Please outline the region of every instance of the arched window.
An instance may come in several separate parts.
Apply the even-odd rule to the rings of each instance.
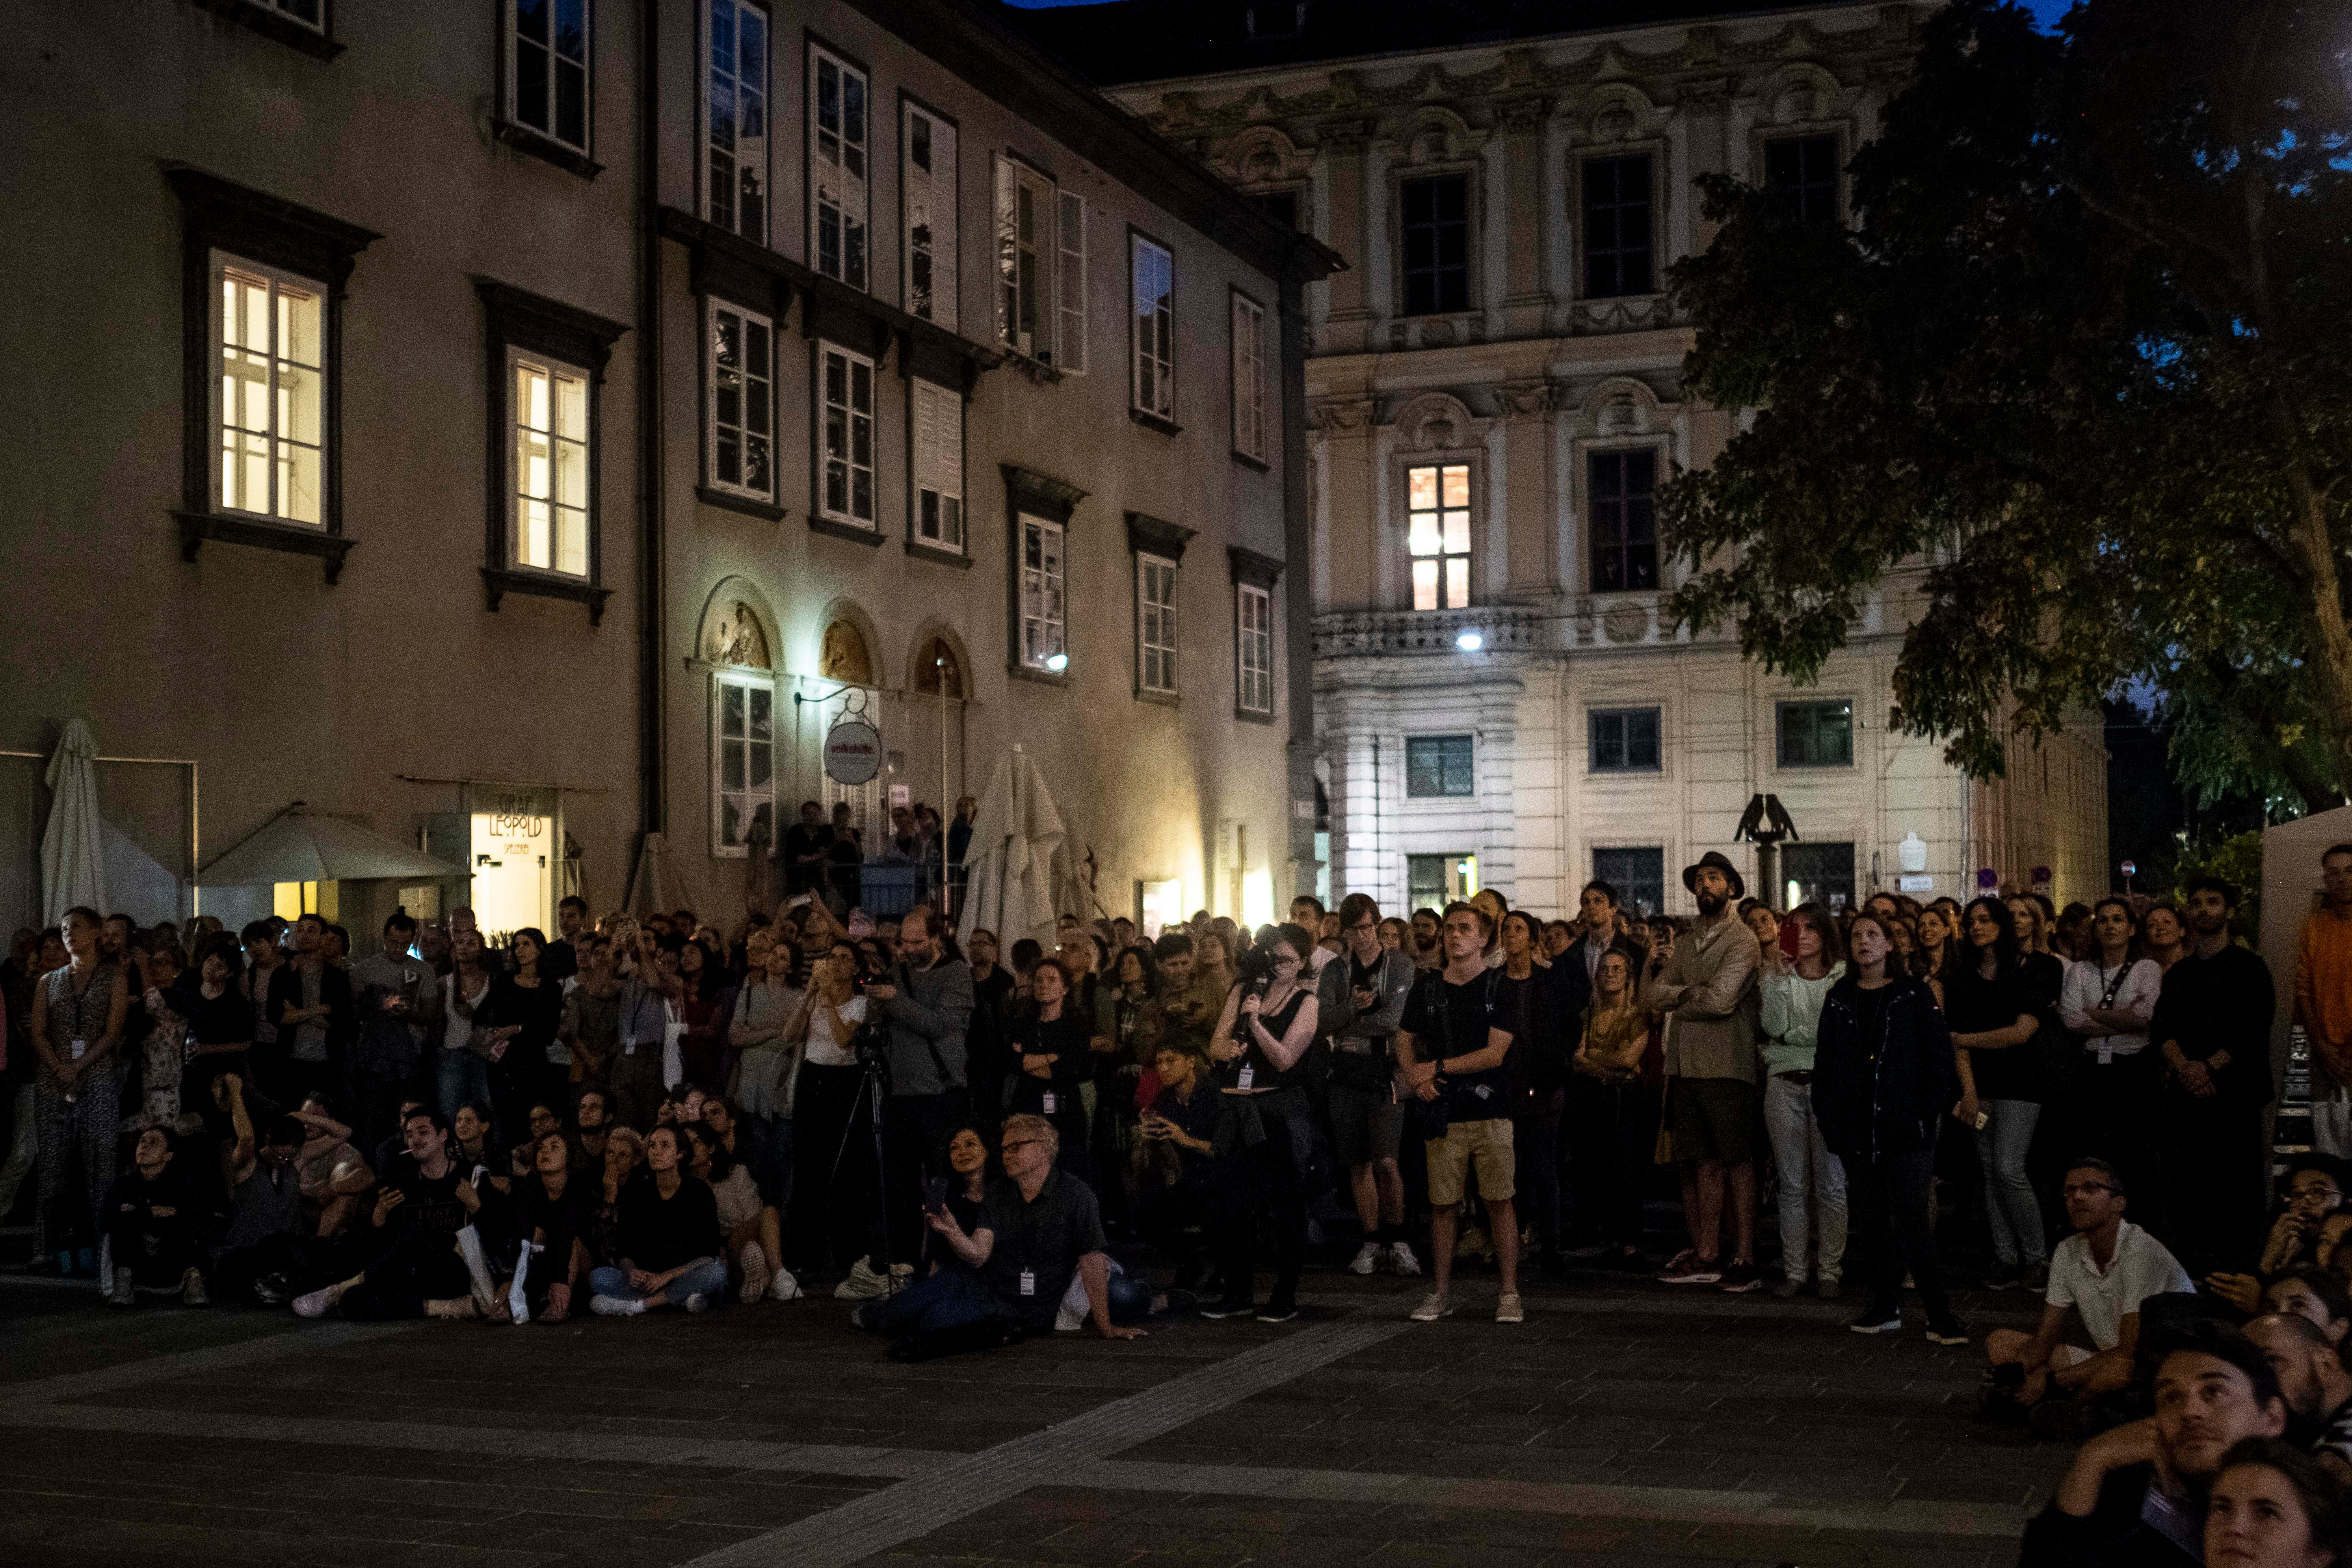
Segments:
[[[961,700],[968,694],[960,661],[952,646],[943,637],[934,637],[926,640],[919,653],[914,685],[919,693],[936,696],[944,693],[950,700]]]
[[[862,686],[874,686],[873,666],[865,637],[852,622],[839,618],[827,626],[822,637],[818,674],[824,679]]]
[[[763,618],[746,601],[720,595],[709,608],[698,648],[702,660],[711,668],[709,820],[711,854],[718,858],[745,858],[758,826],[772,836],[777,780],[777,698],[769,631]]]

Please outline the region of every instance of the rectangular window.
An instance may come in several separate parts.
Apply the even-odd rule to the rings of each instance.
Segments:
[[[1404,180],[1399,185],[1402,226],[1404,312],[1408,317],[1469,310],[1469,268],[1468,179],[1462,174]]]
[[[217,390],[213,417],[218,462],[215,508],[317,527],[324,523],[325,285],[217,252],[212,254],[215,309],[212,329]]]
[[[1436,855],[1408,855],[1408,907],[1415,910],[1424,908],[1438,911],[1453,901],[1467,901],[1479,890],[1477,856],[1468,851]]]
[[[1847,700],[1809,701],[1783,701],[1777,704],[1778,765],[1786,768],[1851,766],[1853,761],[1852,702]]]
[[[914,455],[915,537],[919,542],[959,552],[965,545],[962,509],[963,465],[962,441],[963,399],[955,390],[917,379],[910,381]]]
[[[823,463],[820,512],[824,517],[866,527],[876,525],[875,488],[874,363],[864,355],[827,343],[819,344]]]
[[[589,373],[543,356],[509,350],[513,388],[514,446],[510,549],[514,564],[575,576],[587,575],[589,472],[592,455],[589,423]]]
[[[1166,248],[1139,235],[1130,237],[1133,320],[1131,323],[1132,353],[1131,405],[1138,411],[1164,419],[1173,420],[1173,385],[1172,256]]]
[[[269,9],[289,19],[299,23],[305,27],[323,34],[326,29],[325,0],[263,0]]]
[[[1592,710],[1589,716],[1589,765],[1591,772],[1655,772],[1661,769],[1660,729],[1661,710],[1656,708]]]
[[[1644,153],[1616,157],[1586,159],[1583,164],[1582,201],[1585,258],[1585,297],[1596,299],[1646,294],[1654,291],[1652,166],[1651,155]]]
[[[1137,560],[1138,643],[1138,686],[1143,691],[1173,695],[1176,689],[1176,563],[1159,557],[1139,554]]]
[[[710,389],[709,471],[712,487],[766,501],[773,501],[773,335],[772,324],[762,316],[715,300],[710,302],[708,376]]]
[[[712,799],[713,854],[730,858],[745,856],[754,825],[764,811],[772,819],[774,797],[774,689],[770,679],[723,671],[714,676]]]
[[[1765,188],[1790,203],[1801,223],[1836,224],[1842,220],[1839,138],[1834,134],[1774,138],[1765,142]]]
[[[1000,157],[995,165],[998,216],[996,327],[999,341],[1018,353],[1076,374],[1085,369],[1085,202],[1076,195],[1061,192],[1042,174],[1012,159]]]
[[[1622,908],[1646,918],[1653,917],[1662,911],[1664,893],[1664,850],[1658,847],[1595,848],[1592,852],[1593,879],[1608,882],[1617,889]]]
[[[867,79],[865,73],[822,49],[811,50],[811,195],[815,270],[860,290],[867,289],[868,158],[869,123]]]
[[[511,32],[510,112],[514,122],[584,154],[589,151],[590,88],[589,70],[590,23],[589,0],[509,0]]]
[[[1782,909],[1793,909],[1805,902],[1818,902],[1833,913],[1842,913],[1854,901],[1856,857],[1853,843],[1792,843],[1782,846],[1780,868],[1782,885],[1775,897],[1759,889],[1757,892]]]
[[[956,126],[908,102],[902,110],[902,201],[905,217],[904,241],[906,308],[908,314],[936,322],[950,331],[958,330],[958,177]]]
[[[1028,668],[1058,673],[1066,668],[1065,531],[1061,524],[1024,514],[1021,519],[1023,543],[1021,594],[1021,662]]]
[[[1059,367],[1067,374],[1084,374],[1087,366],[1087,248],[1085,198],[1074,193],[1059,193],[1057,295]]]
[[[1233,294],[1233,449],[1263,463],[1267,451],[1265,323],[1265,309],[1237,291]]]
[[[705,217],[715,226],[762,246],[769,244],[770,131],[768,118],[768,57],[770,31],[767,9],[746,0],[708,0],[706,33],[709,51],[705,109]]]
[[[1588,470],[1588,498],[1591,519],[1591,576],[1592,592],[1643,592],[1658,587],[1654,510],[1657,455],[1650,448],[1590,453]]]
[[[1474,737],[1465,734],[1406,738],[1406,794],[1409,798],[1474,796],[1476,793],[1474,768]]]
[[[1466,464],[1415,466],[1408,469],[1408,539],[1414,610],[1429,610],[1467,607],[1470,602],[1470,469]]]
[[[1270,714],[1274,709],[1271,594],[1266,588],[1244,583],[1237,586],[1237,636],[1238,705],[1244,712]]]

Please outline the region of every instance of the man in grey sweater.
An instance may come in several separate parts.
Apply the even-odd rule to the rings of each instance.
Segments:
[[[1764,1283],[1755,1263],[1757,1194],[1751,1131],[1758,1115],[1757,985],[1761,956],[1758,939],[1729,908],[1745,891],[1739,872],[1724,855],[1711,850],[1682,875],[1698,904],[1699,919],[1668,957],[1653,953],[1641,991],[1642,1005],[1669,1022],[1665,1050],[1672,1138],[1683,1181],[1685,1209],[1693,1241],[1658,1276],[1668,1284],[1718,1285],[1733,1294],[1753,1291]],[[1727,1264],[1720,1260],[1720,1232],[1727,1184],[1733,1211],[1737,1250]]]
[[[880,1283],[886,1253],[893,1272],[908,1277],[920,1250],[924,1223],[920,1202],[925,1177],[950,1174],[931,1168],[940,1158],[945,1139],[970,1115],[966,1072],[966,1033],[974,1003],[971,968],[960,956],[951,956],[940,917],[929,906],[919,906],[904,915],[899,932],[898,961],[889,983],[869,984],[865,992],[869,1021],[886,1032],[889,1085],[884,1121],[884,1201],[887,1230],[873,1237],[870,1256],[853,1269],[852,1281]]]
[[[1407,952],[1382,949],[1379,934],[1381,912],[1371,897],[1358,892],[1345,897],[1339,909],[1341,952],[1323,966],[1318,980],[1318,1022],[1332,1052],[1329,1110],[1335,1159],[1347,1167],[1364,1239],[1350,1269],[1360,1276],[1384,1268],[1404,1276],[1418,1276],[1421,1268],[1403,1233],[1403,1189],[1399,1163],[1402,1115],[1394,1087],[1391,1037],[1397,1030],[1418,973]]]

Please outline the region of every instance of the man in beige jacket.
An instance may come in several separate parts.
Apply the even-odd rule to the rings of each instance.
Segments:
[[[1754,1258],[1758,1200],[1751,1135],[1759,1112],[1756,986],[1762,955],[1755,934],[1730,910],[1745,891],[1739,871],[1723,854],[1711,850],[1682,873],[1685,886],[1696,899],[1700,913],[1689,934],[1665,957],[1652,955],[1641,991],[1642,1005],[1673,1025],[1666,1037],[1665,1061],[1673,1149],[1682,1175],[1685,1217],[1693,1242],[1658,1275],[1667,1284],[1717,1285],[1729,1293],[1748,1293],[1763,1285]],[[1737,1248],[1727,1264],[1720,1259],[1720,1237],[1727,1178]]]

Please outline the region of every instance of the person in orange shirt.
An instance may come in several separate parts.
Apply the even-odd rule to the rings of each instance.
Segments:
[[[2299,936],[2294,1019],[2305,1028],[2310,1054],[2313,1139],[2317,1150],[2338,1158],[2352,1154],[2352,842],[2332,846],[2322,856],[2323,891],[2320,902],[2306,918]]]

